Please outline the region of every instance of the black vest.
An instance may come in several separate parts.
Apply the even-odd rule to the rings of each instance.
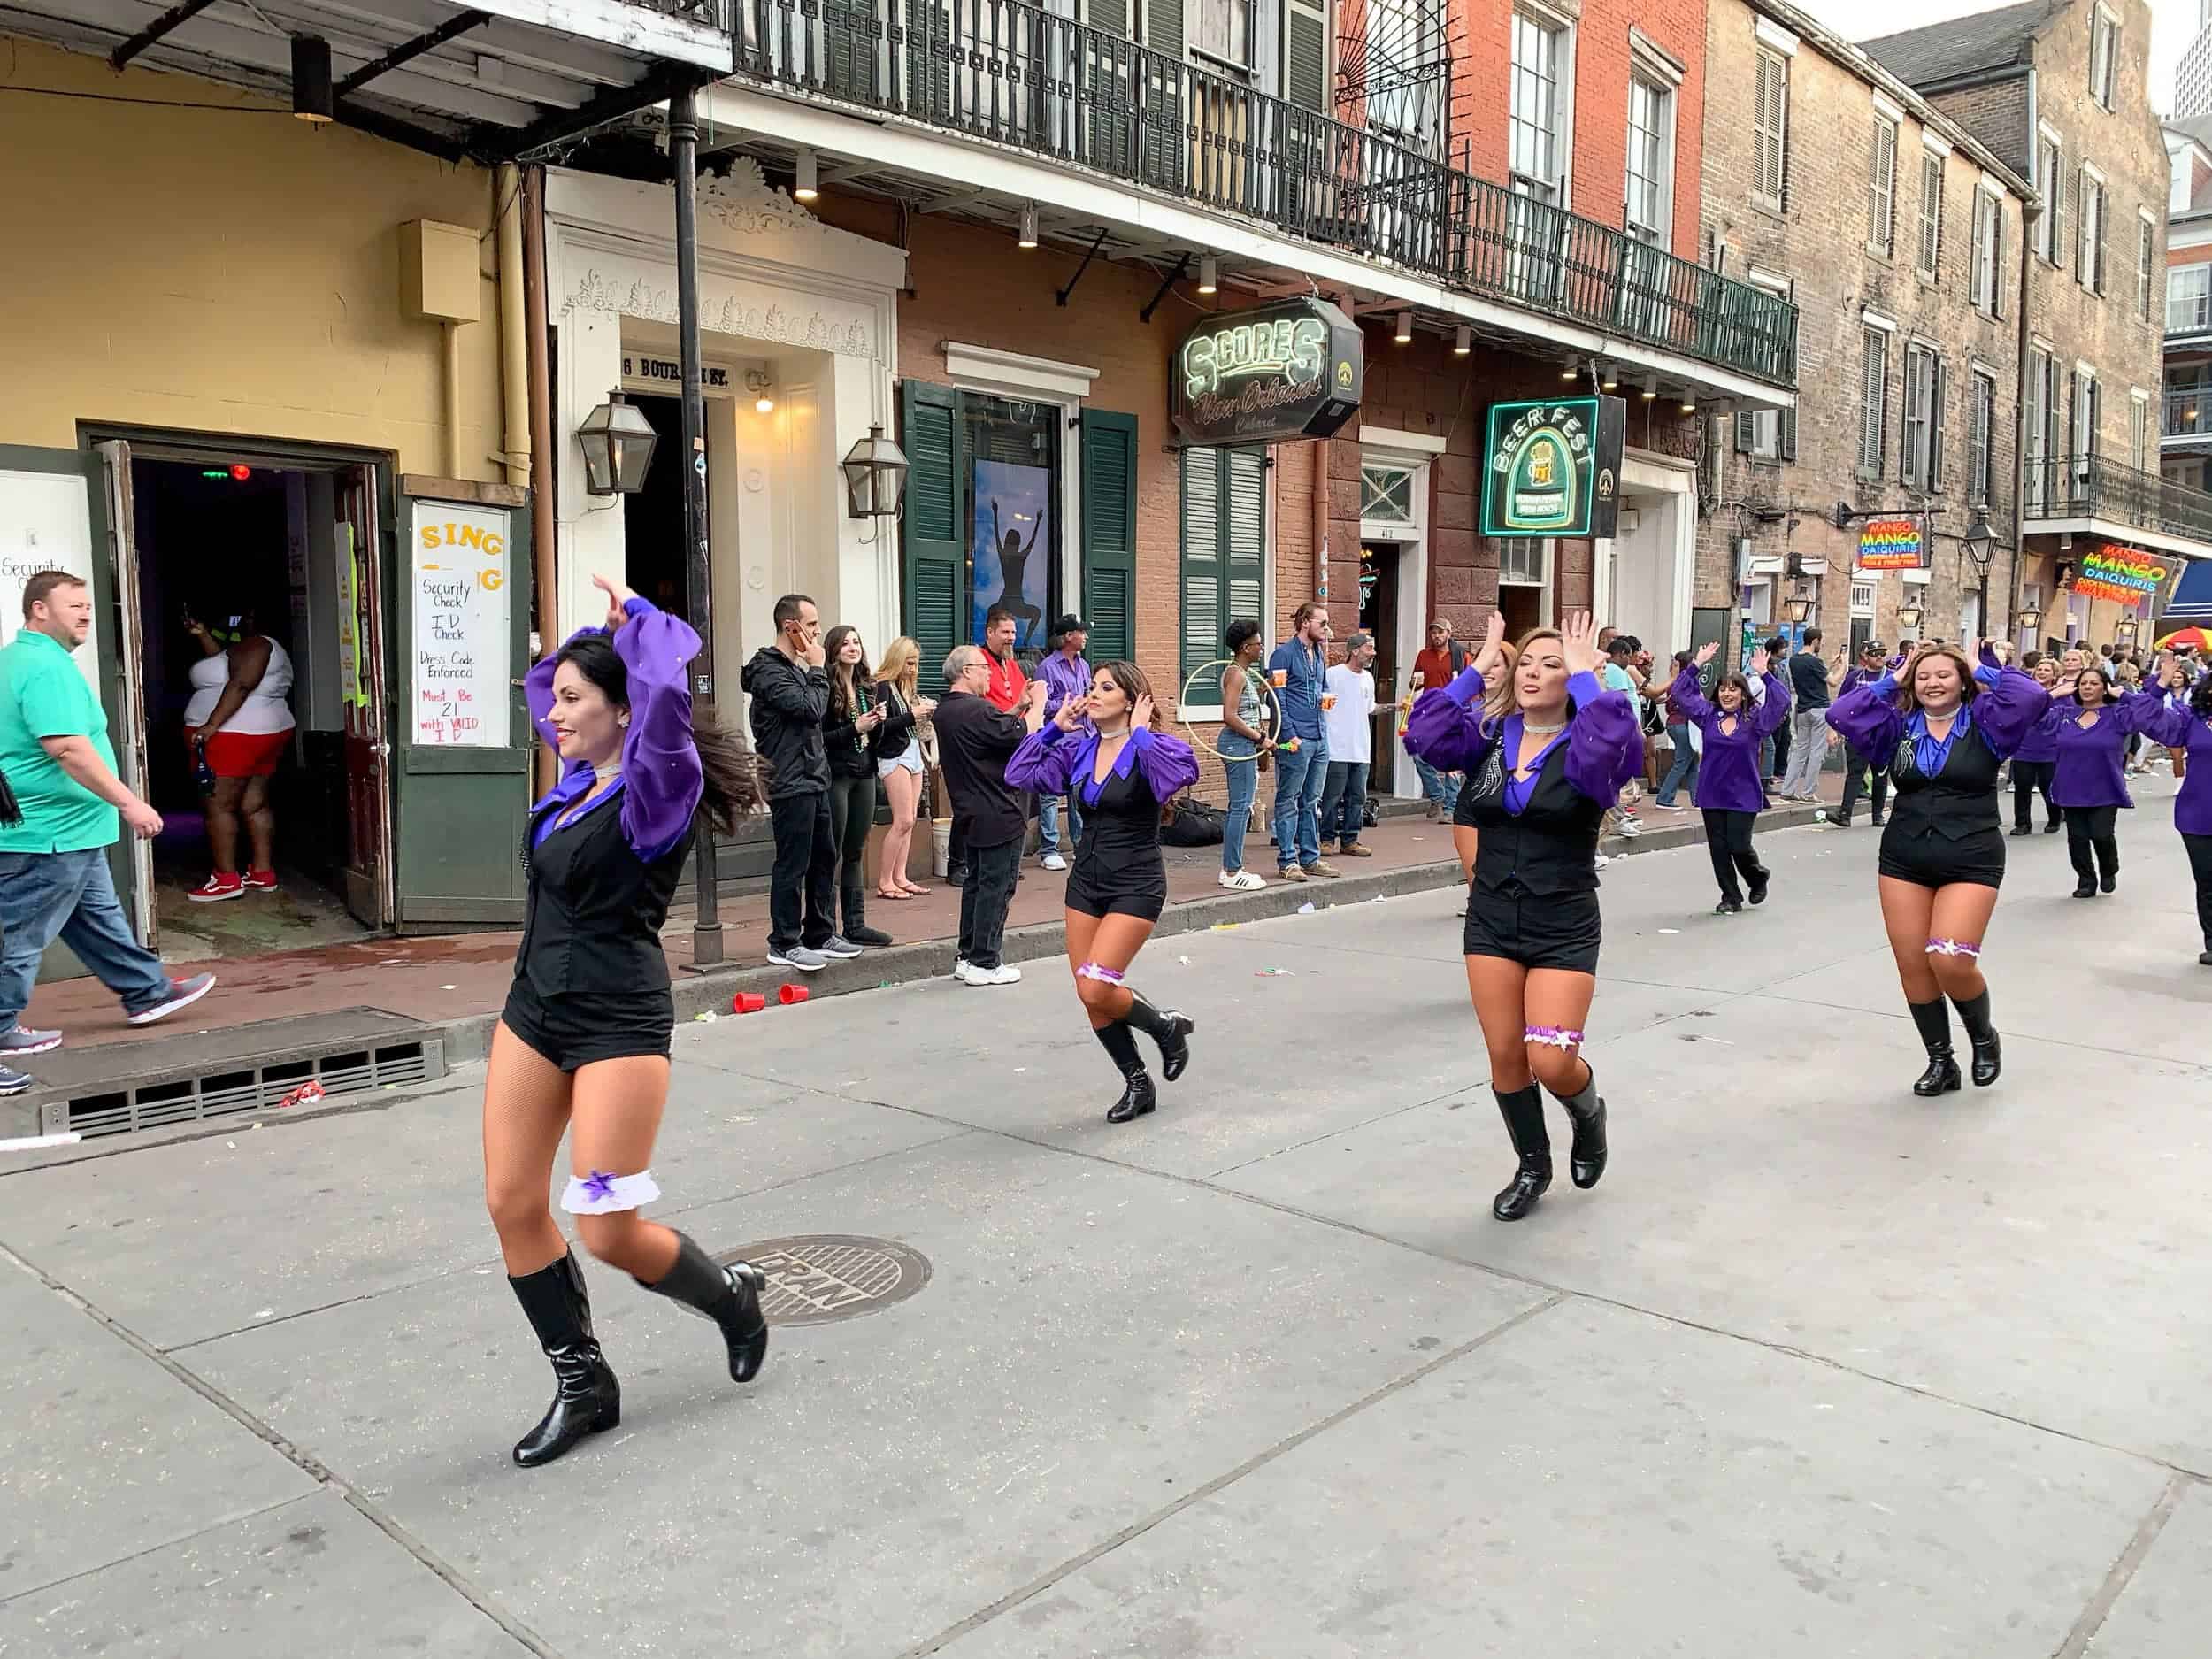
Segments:
[[[648,864],[626,841],[621,826],[620,799],[597,804],[575,823],[554,832],[533,850],[525,843],[528,885],[525,926],[515,970],[541,995],[665,991],[671,983],[659,935],[694,836],[688,829],[679,845]],[[552,805],[533,817],[528,836],[547,813],[565,809]]]
[[[1901,840],[1932,834],[1954,842],[2001,829],[1996,790],[2000,761],[1976,726],[1955,740],[1939,772],[1932,778],[1919,769],[1910,733],[1901,739],[1891,764],[1893,795],[1887,833]]]
[[[1485,891],[1501,890],[1511,881],[1528,893],[1543,895],[1594,891],[1599,885],[1594,856],[1606,808],[1575,788],[1565,775],[1565,760],[1571,741],[1561,744],[1545,759],[1523,812],[1517,818],[1506,810],[1502,794],[1509,774],[1503,737],[1465,782],[1459,815],[1480,831],[1473,882]]]
[[[1108,876],[1134,872],[1153,878],[1164,878],[1164,869],[1161,843],[1162,807],[1133,757],[1126,776],[1108,775],[1095,803],[1083,803],[1083,795],[1091,779],[1080,772],[1070,780],[1083,815],[1083,834],[1077,854],[1077,868],[1093,875]]]

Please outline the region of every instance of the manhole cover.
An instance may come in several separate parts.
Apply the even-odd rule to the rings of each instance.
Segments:
[[[822,1234],[784,1238],[750,1244],[720,1254],[722,1263],[743,1259],[761,1268],[769,1281],[763,1300],[765,1317],[771,1325],[807,1325],[859,1317],[912,1296],[928,1282],[932,1270],[926,1257],[905,1246],[888,1240],[849,1235]]]

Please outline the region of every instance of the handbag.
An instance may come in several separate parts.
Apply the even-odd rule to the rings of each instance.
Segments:
[[[19,803],[8,785],[4,773],[0,773],[0,826],[14,827],[24,820]]]

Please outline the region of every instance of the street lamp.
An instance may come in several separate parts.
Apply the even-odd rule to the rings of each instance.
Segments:
[[[1809,619],[1813,601],[1807,595],[1793,595],[1784,601],[1785,620],[1793,624],[1803,624]]]
[[[2124,618],[2117,623],[2116,628],[2116,644],[2122,649],[2132,648],[2136,644],[2139,634],[2139,624],[2135,618]]]
[[[576,433],[585,457],[587,493],[596,497],[641,492],[658,437],[643,413],[627,403],[622,392],[617,391],[588,414]]]
[[[842,461],[841,468],[848,494],[849,516],[857,518],[895,517],[900,512],[910,467],[908,459],[897,443],[883,435],[880,425],[872,425],[868,436],[856,442]]]
[[[1986,508],[1977,508],[1973,520],[1962,539],[1965,554],[1978,568],[1986,569],[1993,556],[1993,539]]]
[[[1916,636],[1922,624],[1924,614],[1922,607],[1916,605],[1901,607],[1898,612],[1898,621],[1901,631],[1905,634]]]
[[[2042,618],[2040,609],[2030,607],[2019,611],[2016,624],[2016,632],[2033,635],[2039,628]]]

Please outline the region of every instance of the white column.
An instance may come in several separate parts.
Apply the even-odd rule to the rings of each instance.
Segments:
[[[620,386],[620,324],[615,313],[578,309],[562,318],[558,391],[554,411],[554,441],[560,449],[560,489],[557,510],[557,632],[543,644],[550,649],[576,629],[604,619],[603,602],[589,583],[594,574],[604,573],[619,580],[626,567],[626,543],[621,497],[594,497],[586,490],[583,453],[575,434],[586,416]],[[683,459],[666,443],[655,453],[654,467],[681,465]]]

